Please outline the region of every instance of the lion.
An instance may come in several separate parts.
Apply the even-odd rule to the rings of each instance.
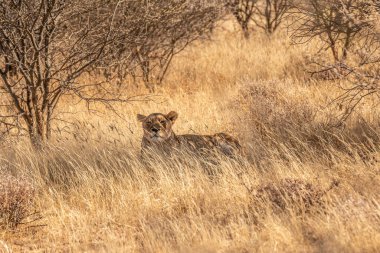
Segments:
[[[144,133],[141,144],[142,152],[156,151],[158,153],[170,154],[174,151],[180,151],[185,150],[193,154],[206,154],[212,152],[218,152],[229,157],[235,157],[238,155],[242,155],[242,147],[237,139],[225,133],[219,133],[212,135],[198,135],[194,134],[176,135],[173,131],[172,127],[178,117],[178,112],[172,111],[167,114],[157,113],[153,113],[148,116],[138,114],[137,118],[142,124],[143,131]]]

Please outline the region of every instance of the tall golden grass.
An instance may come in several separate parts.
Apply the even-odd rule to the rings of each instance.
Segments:
[[[25,218],[25,222],[14,228],[7,226],[0,227],[0,251],[7,252],[277,252],[377,252],[380,248],[380,108],[370,99],[360,106],[343,128],[329,128],[327,122],[333,118],[338,109],[326,106],[340,91],[332,81],[310,80],[304,70],[305,60],[312,52],[313,45],[292,46],[285,34],[270,38],[255,35],[247,42],[227,27],[209,42],[202,42],[186,50],[175,59],[163,86],[152,100],[117,106],[117,115],[97,105],[90,114],[84,105],[65,100],[62,121],[56,121],[55,138],[46,150],[37,153],[22,139],[3,144],[0,152],[2,172],[27,181],[36,193],[29,207],[31,213],[36,211],[41,219]],[[177,134],[196,133],[209,134],[223,131],[237,136],[246,148],[247,157],[240,161],[220,157],[220,161],[211,164],[188,155],[175,159],[162,160],[159,156],[149,162],[149,171],[139,158],[140,142],[142,135],[141,127],[135,118],[137,113],[168,112],[175,109],[180,115],[174,127]],[[127,94],[139,94],[145,91],[127,86],[123,91]],[[339,185],[327,191],[333,181],[339,181]],[[279,197],[285,204],[276,207]],[[323,193],[318,198],[313,192]],[[264,192],[266,197],[258,197]]]

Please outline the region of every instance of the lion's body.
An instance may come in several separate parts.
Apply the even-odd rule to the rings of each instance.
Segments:
[[[213,135],[196,135],[192,134],[184,135],[178,135],[178,136],[173,133],[171,137],[164,141],[158,143],[152,142],[145,138],[143,138],[142,143],[142,150],[148,150],[162,152],[166,154],[173,153],[173,151],[182,151],[194,153],[199,154],[204,154],[210,152],[219,152],[225,155],[229,156],[233,156],[241,151],[241,147],[238,141],[231,136],[224,133],[220,133]]]
[[[242,148],[238,140],[231,136],[225,133],[219,133],[212,135],[197,135],[193,134],[181,135],[176,135],[172,129],[172,125],[177,117],[177,113],[172,112],[167,115],[159,114],[158,113],[152,114],[146,117],[141,115],[137,117],[143,124],[144,135],[142,141],[142,149],[143,153],[148,153],[153,152],[168,155],[178,151],[181,152],[188,152],[199,155],[214,153],[219,153],[231,157],[242,154]]]

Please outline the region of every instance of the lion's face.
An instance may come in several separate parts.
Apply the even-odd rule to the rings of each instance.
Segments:
[[[164,141],[168,139],[172,136],[172,126],[179,115],[173,111],[167,114],[155,113],[148,115],[150,116],[146,116],[139,114],[137,116],[138,120],[142,123],[144,133],[144,137],[148,140],[152,142],[160,142]]]

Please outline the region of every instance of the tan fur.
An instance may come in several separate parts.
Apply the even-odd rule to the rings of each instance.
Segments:
[[[142,152],[152,152],[156,151],[165,153],[166,154],[171,153],[175,150],[186,150],[198,154],[213,151],[219,152],[228,156],[234,156],[242,153],[242,149],[238,140],[231,136],[225,133],[219,133],[212,135],[196,135],[192,134],[184,135],[177,135],[173,132],[172,127],[179,114],[173,111],[165,115],[161,113],[154,113],[147,116],[139,114],[137,116],[138,120],[142,123],[144,134],[142,141]]]

